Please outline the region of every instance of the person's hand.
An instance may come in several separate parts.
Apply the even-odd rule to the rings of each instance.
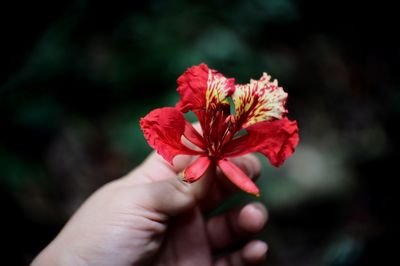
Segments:
[[[56,238],[37,257],[31,265],[99,265],[165,265],[184,266],[197,265],[201,266],[218,265],[258,265],[263,261],[268,247],[264,242],[257,240],[249,241],[250,237],[262,229],[267,219],[266,209],[259,203],[253,203],[206,220],[202,214],[213,209],[227,197],[233,193],[233,189],[221,173],[208,171],[200,181],[190,184],[182,182],[177,176],[190,162],[193,158],[189,156],[178,156],[175,161],[175,165],[171,166],[156,154],[152,154],[143,164],[124,177],[108,184],[101,188],[88,199],[73,216]],[[236,163],[250,176],[259,176],[260,164],[256,156],[248,155],[234,159]]]

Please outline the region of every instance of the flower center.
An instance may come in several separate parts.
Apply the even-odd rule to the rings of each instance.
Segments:
[[[219,108],[221,109],[210,109],[206,110],[204,118],[203,129],[205,133],[204,138],[206,144],[208,156],[217,159],[222,156],[222,149],[232,138],[234,134],[234,125],[232,120],[233,118],[230,114],[229,109]]]

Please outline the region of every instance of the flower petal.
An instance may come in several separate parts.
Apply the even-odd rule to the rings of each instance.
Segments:
[[[258,123],[246,128],[247,134],[238,138],[234,139],[225,146],[224,151],[224,157],[232,157],[254,152],[259,152],[266,156],[270,160],[271,164],[277,167],[281,165],[294,151],[299,141],[297,121],[291,121],[284,117],[283,119],[271,121],[265,121]]]
[[[201,177],[202,177],[210,165],[211,162],[209,158],[204,156],[202,156],[197,159],[183,171],[183,180],[191,183],[196,181]]]
[[[224,159],[217,161],[217,164],[230,181],[241,189],[248,193],[258,196],[260,192],[258,188],[254,183],[240,168],[230,161],[225,159]]]
[[[221,74],[214,70],[209,70],[207,83],[206,98],[206,109],[217,109],[220,105],[229,106],[228,96],[232,95],[235,89],[234,82],[234,78],[226,78]]]
[[[234,89],[234,79],[228,79],[216,71],[208,68],[206,64],[203,63],[199,65],[191,67],[177,79],[178,86],[177,90],[181,96],[180,100],[176,106],[180,111],[185,112],[192,110],[208,108],[215,108],[220,104],[229,104],[227,97],[233,93]]]
[[[288,94],[283,91],[282,87],[278,87],[277,80],[270,82],[270,76],[264,73],[260,80],[251,80],[250,83],[243,85],[237,85],[232,97],[235,105],[235,118],[237,122],[242,128],[246,128],[258,122],[275,119],[281,119],[286,112],[285,105]]]
[[[162,157],[170,163],[173,164],[173,158],[179,154],[194,155],[201,154],[201,152],[192,150],[185,146],[181,141],[183,133],[184,135],[186,123],[183,114],[173,107],[167,107],[163,108],[159,108],[152,111],[143,118],[140,121],[141,128],[144,133],[145,138],[151,147],[157,151]]]
[[[177,80],[178,86],[177,90],[181,97],[179,102],[175,105],[179,110],[183,112],[187,112],[190,110],[195,110],[201,108],[205,108],[206,103],[205,101],[205,97],[207,86],[208,74],[209,70],[208,66],[204,64],[200,64],[199,66],[193,66],[186,70]]]
[[[202,135],[192,126],[193,125],[186,120],[185,121],[185,126],[184,135],[187,139],[198,147],[204,150],[206,148],[204,142]]]

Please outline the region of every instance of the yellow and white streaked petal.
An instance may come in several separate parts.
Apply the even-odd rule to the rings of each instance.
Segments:
[[[209,70],[208,77],[206,95],[206,109],[212,108],[215,109],[218,105],[222,104],[229,105],[229,101],[228,98],[232,93],[234,89],[234,80],[225,78],[222,74],[212,70]]]
[[[250,83],[243,85],[237,85],[232,96],[235,107],[235,119],[242,122],[243,129],[258,122],[274,119],[281,119],[284,114],[286,113],[285,104],[287,97],[287,93],[284,92],[282,87],[278,87],[278,83],[276,79],[271,82],[271,78],[268,74],[264,73],[260,80],[250,80]]]

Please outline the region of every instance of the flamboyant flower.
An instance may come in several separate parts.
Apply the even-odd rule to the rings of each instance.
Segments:
[[[140,124],[146,139],[151,147],[155,149],[165,160],[172,164],[175,156],[179,154],[198,155],[197,159],[183,171],[183,179],[188,182],[193,182],[199,179],[211,165],[216,164],[231,182],[243,190],[254,195],[259,195],[259,190],[250,178],[237,166],[227,158],[254,152],[259,152],[266,156],[274,166],[280,166],[293,152],[299,141],[298,129],[296,121],[291,121],[286,117],[287,111],[285,107],[287,95],[275,80],[271,82],[270,77],[265,72],[259,80],[250,80],[250,83],[242,85],[235,85],[233,78],[226,78],[218,72],[209,68],[204,63],[190,68],[177,79],[178,91],[181,97],[175,107],[166,107],[153,110],[148,115],[141,119]],[[183,114],[191,110],[199,120],[202,132],[198,132],[185,118]],[[194,145],[187,145],[188,141]]]

